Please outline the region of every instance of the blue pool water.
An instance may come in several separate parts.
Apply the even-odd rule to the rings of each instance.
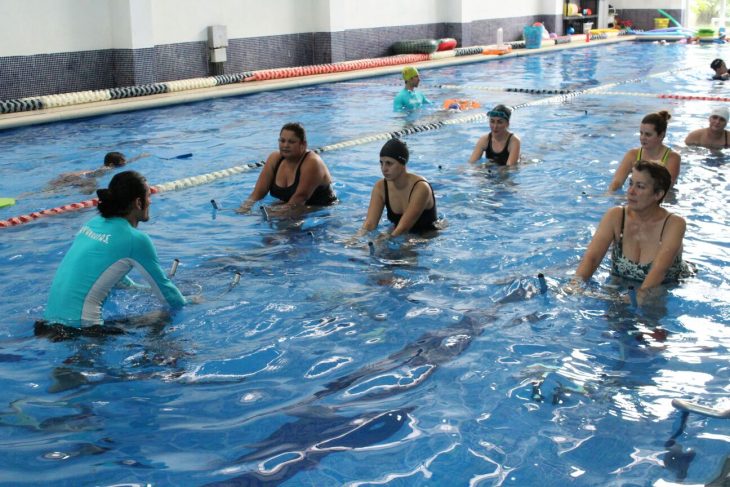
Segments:
[[[704,126],[713,102],[637,96],[661,93],[725,95],[725,86],[709,81],[709,61],[730,54],[724,46],[624,44],[422,71],[423,88],[431,99],[470,98],[486,106],[527,104],[513,113],[512,130],[522,137],[524,163],[515,169],[469,166],[466,162],[486,123],[455,124],[405,137],[413,153],[409,168],[432,181],[446,226],[437,236],[378,243],[372,256],[364,240],[345,246],[364,220],[371,187],[379,176],[378,141],[323,153],[336,182],[340,204],[293,219],[265,221],[257,211],[243,217],[232,212],[255,184],[256,171],[153,197],[152,219],[140,228],[152,235],[162,262],[182,261],[175,279],[184,291],[206,297],[165,322],[134,326],[122,337],[54,343],[32,337],[32,322],[42,314],[53,273],[77,230],[94,212],[69,213],[0,231],[1,296],[0,359],[0,485],[203,485],[229,481],[234,485],[660,485],[664,482],[706,483],[715,478],[730,449],[727,421],[691,414],[670,458],[666,444],[680,424],[670,401],[677,397],[726,410],[728,392],[730,255],[727,156],[683,147],[687,131]],[[298,120],[306,126],[312,148],[395,130],[448,115],[432,111],[409,116],[391,113],[391,100],[401,82],[394,75],[0,132],[2,196],[31,193],[14,207],[0,209],[0,219],[89,198],[72,189],[53,194],[39,192],[58,173],[97,167],[108,150],[152,154],[130,165],[156,184],[263,159],[274,149],[281,124]],[[638,125],[644,114],[662,109],[672,112],[667,139],[682,155],[682,175],[666,207],[688,219],[684,256],[698,267],[698,276],[665,290],[657,304],[637,312],[622,302],[626,284],[609,279],[605,261],[596,276],[594,296],[561,293],[605,210],[623,199],[602,194],[626,149],[638,146]],[[534,103],[551,95],[492,92],[484,88],[583,89],[635,80],[609,88],[626,96],[592,92],[551,104]],[[120,292],[111,296],[106,316],[139,315],[157,307],[150,296]],[[539,271],[547,276],[549,292],[535,294]],[[243,275],[239,286],[229,287],[235,271]],[[463,85],[459,91],[435,88],[442,84]],[[225,209],[213,214],[211,198]],[[168,159],[189,152],[190,159]]]

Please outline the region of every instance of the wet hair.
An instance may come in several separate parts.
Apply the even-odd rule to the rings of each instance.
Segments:
[[[303,143],[307,143],[306,134],[305,130],[301,123],[297,122],[287,123],[281,128],[280,133],[286,130],[294,133]]]
[[[640,160],[636,162],[632,169],[642,172],[648,172],[653,181],[654,189],[654,194],[663,191],[664,193],[658,203],[661,204],[672,184],[671,175],[666,167],[659,163],[651,161]]]
[[[409,161],[409,150],[406,143],[396,138],[392,138],[387,141],[381,149],[380,153],[380,157],[390,157],[404,165]]]
[[[643,124],[649,124],[653,125],[657,134],[666,134],[668,120],[671,120],[671,115],[667,111],[663,110],[658,112],[649,114],[644,117],[641,122]]]
[[[105,155],[104,160],[104,166],[111,167],[120,167],[126,164],[126,159],[124,155],[120,152],[110,152]]]
[[[108,218],[117,216],[124,217],[129,214],[136,199],[141,198],[143,210],[146,203],[146,179],[139,173],[135,171],[124,171],[115,175],[111,180],[108,188],[96,190],[99,201],[97,209],[103,217]]]
[[[715,70],[721,67],[724,62],[722,59],[718,58],[717,58],[713,60],[710,65],[711,69]]]

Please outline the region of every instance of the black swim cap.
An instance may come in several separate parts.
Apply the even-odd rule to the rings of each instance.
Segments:
[[[719,58],[717,58],[712,61],[710,66],[712,70],[713,69],[716,69],[720,67],[723,62],[723,60]]]
[[[390,157],[405,165],[409,159],[409,151],[406,143],[396,138],[394,138],[387,141],[382,148],[380,152],[380,157]]]

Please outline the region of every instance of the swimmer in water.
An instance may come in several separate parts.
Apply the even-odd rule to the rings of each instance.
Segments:
[[[179,308],[186,304],[186,300],[160,267],[156,251],[149,236],[137,229],[138,223],[149,221],[150,189],[144,177],[134,171],[125,171],[113,176],[108,188],[97,190],[99,199],[98,210],[100,214],[89,221],[79,231],[57,270],[51,286],[43,321],[36,322],[36,335],[58,334],[70,336],[82,334],[89,329],[98,329],[103,326],[102,307],[111,289],[117,285],[130,286],[135,284],[126,276],[134,266],[148,279],[152,291],[171,308]]]
[[[486,159],[499,165],[514,165],[518,163],[520,158],[520,150],[521,142],[518,136],[509,131],[510,120],[512,109],[501,104],[496,106],[488,112],[489,120],[490,132],[479,139],[469,160],[470,163],[474,163],[480,160],[483,154]]]
[[[713,109],[709,118],[709,126],[705,128],[694,130],[685,138],[685,144],[689,146],[699,146],[714,150],[726,149],[730,146],[728,142],[728,131],[726,128],[730,112],[727,107],[721,106]]]
[[[637,299],[641,303],[647,292],[665,282],[672,282],[691,274],[687,264],[682,259],[682,245],[687,223],[683,218],[662,208],[661,204],[671,185],[671,176],[666,167],[656,162],[639,161],[633,166],[626,198],[626,205],[612,208],[605,213],[577,269],[571,287],[589,280],[600,264],[609,247],[613,246],[611,273],[619,277],[639,282],[640,286],[637,293]]]
[[[415,174],[409,173],[406,166],[409,159],[409,151],[407,145],[399,139],[389,139],[380,151],[380,166],[384,178],[376,182],[371,193],[371,197],[366,219],[359,233],[362,235],[377,228],[384,208],[387,210],[387,218],[395,226],[388,236],[395,237],[407,232],[422,232],[436,229],[437,213],[435,197],[432,187],[425,178]]]
[[[65,173],[60,175],[48,183],[47,187],[45,191],[54,191],[61,188],[70,186],[79,188],[82,194],[91,194],[96,190],[97,186],[96,178],[101,176],[112,170],[126,165],[150,154],[143,153],[128,160],[121,152],[110,152],[105,155],[103,165],[95,170],[88,170]]]
[[[402,75],[405,85],[403,89],[395,96],[393,103],[393,108],[395,112],[404,111],[411,111],[420,108],[424,105],[432,103],[425,95],[416,89],[420,83],[420,78],[418,70],[414,67],[408,66],[402,69]]]
[[[327,206],[333,204],[337,199],[332,186],[332,178],[327,167],[318,154],[308,150],[305,128],[300,123],[288,123],[283,126],[278,139],[279,149],[270,154],[260,174],[252,192],[236,211],[240,213],[248,212],[254,203],[264,198],[268,193],[282,201],[285,205],[291,208],[305,206]]]
[[[666,135],[667,123],[671,116],[666,110],[655,113],[650,113],[642,119],[639,131],[641,147],[628,150],[616,171],[608,189],[609,192],[614,192],[622,188],[635,163],[640,160],[656,162],[666,167],[671,176],[671,185],[675,184],[680,171],[680,155],[663,144]]]

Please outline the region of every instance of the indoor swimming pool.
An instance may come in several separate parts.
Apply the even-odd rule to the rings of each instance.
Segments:
[[[354,141],[322,152],[340,203],[290,218],[264,218],[259,210],[243,216],[232,212],[252,190],[259,169],[152,196],[151,219],[138,227],[152,237],[164,268],[180,259],[174,280],[185,294],[202,295],[202,302],[153,323],[133,319],[125,336],[55,342],[33,337],[33,322],[42,316],[53,274],[78,229],[96,210],[69,212],[0,230],[0,316],[0,387],[4,391],[0,414],[0,485],[470,485],[559,486],[707,484],[718,476],[730,450],[727,420],[690,414],[683,432],[671,399],[683,399],[719,409],[728,409],[730,327],[730,216],[727,154],[684,147],[687,132],[705,126],[714,101],[658,98],[658,94],[726,96],[727,86],[711,80],[710,60],[730,55],[725,45],[666,45],[630,42],[421,71],[421,88],[436,106],[413,114],[392,113],[392,99],[402,84],[398,74],[1,131],[2,196],[21,196],[16,205],[0,209],[0,220],[91,198],[73,186],[45,192],[46,184],[60,173],[97,168],[108,150],[145,156],[129,165],[155,185],[263,160],[276,148],[280,126],[295,120],[305,125],[311,149]],[[624,192],[608,195],[604,192],[625,151],[637,145],[642,116],[665,108],[671,113],[666,143],[682,155],[681,174],[664,207],[688,220],[683,257],[696,266],[698,275],[663,289],[657,301],[638,310],[626,302],[627,283],[610,277],[608,257],[595,275],[590,294],[563,293],[605,210],[624,201]],[[365,217],[372,186],[381,176],[378,157],[383,138],[362,143],[362,138],[432,124],[404,137],[411,150],[409,169],[432,183],[444,227],[433,236],[378,240],[378,231],[352,242]],[[522,138],[522,163],[514,168],[467,164],[476,140],[488,131],[487,121],[464,122],[471,114],[436,110],[447,97],[477,100],[484,110],[499,103],[514,107],[510,129]],[[114,290],[105,308],[105,317],[140,316],[160,306],[143,291]],[[569,90],[577,93],[565,97],[535,90]],[[546,276],[547,292],[541,292],[538,274]]]

